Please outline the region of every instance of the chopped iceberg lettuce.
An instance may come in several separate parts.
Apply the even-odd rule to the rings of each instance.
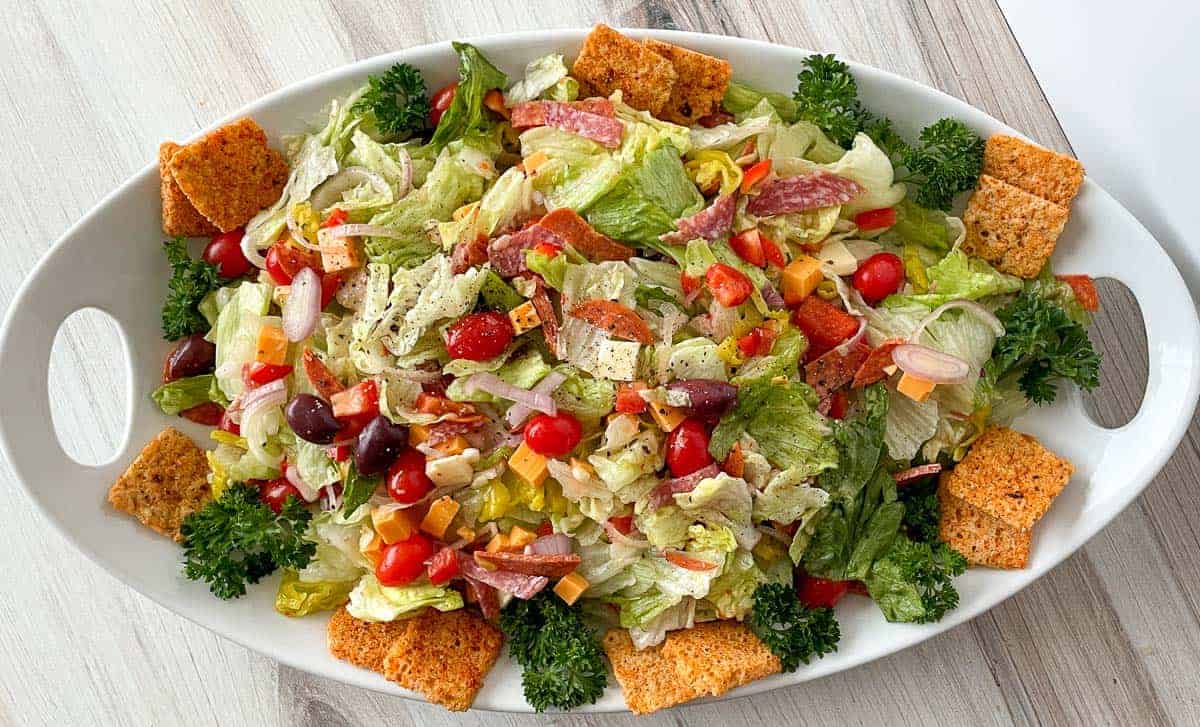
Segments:
[[[398,587],[382,586],[373,574],[363,576],[350,593],[347,611],[356,619],[372,622],[389,622],[427,607],[431,607],[443,612],[463,608],[464,604],[461,594],[452,588],[429,585],[413,585]]]
[[[561,54],[549,54],[532,60],[526,65],[524,78],[513,85],[505,94],[505,105],[510,107],[539,98],[543,93],[555,87],[559,82],[567,77],[568,71]]]

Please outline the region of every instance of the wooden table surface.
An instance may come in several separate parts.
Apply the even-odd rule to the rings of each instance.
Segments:
[[[152,159],[161,139],[183,137],[262,94],[347,62],[434,40],[541,27],[587,26],[597,21],[737,35],[832,52],[899,73],[961,97],[1057,150],[1071,147],[993,0],[859,2],[752,0],[630,1],[538,0],[517,14],[505,0],[430,3],[346,1],[188,3],[31,0],[0,5],[0,170],[0,302],[7,307],[22,279],[56,238],[109,191]],[[1087,546],[1030,588],[977,619],[905,652],[852,671],[758,697],[682,708],[637,721],[641,724],[1197,724],[1200,720],[1200,426],[1193,425],[1178,452],[1143,496]],[[0,600],[0,724],[443,725],[634,722],[631,717],[533,717],[470,713],[459,717],[422,704],[347,687],[283,667],[173,615],[88,563],[34,511],[7,467],[1,468],[0,566],[7,577]],[[66,446],[83,461],[103,461],[117,448],[125,383],[102,363],[118,358],[114,328],[101,316],[84,314],[64,326],[49,371],[56,384],[55,418]],[[1092,336],[1106,352],[1102,390],[1093,407],[1099,421],[1120,424],[1136,410],[1146,370],[1139,318],[1120,286],[1103,285],[1104,311]]]

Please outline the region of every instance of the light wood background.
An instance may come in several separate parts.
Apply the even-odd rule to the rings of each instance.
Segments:
[[[0,305],[7,306],[21,280],[56,237],[111,189],[153,158],[160,139],[182,137],[269,91],[350,61],[428,41],[539,27],[587,26],[600,19],[614,25],[665,27],[737,35],[834,52],[902,74],[959,96],[1056,149],[1071,148],[993,0],[858,1],[786,0],[596,2],[547,0],[524,4],[503,0],[428,3],[347,1],[194,3],[6,0],[0,4]],[[984,615],[916,648],[856,670],[759,697],[683,708],[640,720],[638,724],[1200,724],[1200,427],[1193,425],[1175,457],[1142,497],[1086,547],[1035,585]],[[43,522],[6,468],[0,468],[0,568],[0,724],[261,725],[531,725],[536,722],[633,724],[632,717],[530,717],[472,713],[460,717],[420,704],[347,687],[277,665],[161,609],[91,565]],[[124,383],[104,365],[116,352],[113,328],[100,317],[83,315],[64,326],[49,374],[58,382],[56,420],[68,449],[87,462],[103,461],[114,451],[123,426],[114,403],[124,399]],[[1093,401],[1101,422],[1121,423],[1137,409],[1145,366],[1138,318],[1120,287],[1104,286],[1105,312],[1094,335],[1107,351],[1102,398]]]

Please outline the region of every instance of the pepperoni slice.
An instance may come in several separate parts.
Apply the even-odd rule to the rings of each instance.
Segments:
[[[835,391],[850,383],[868,355],[868,349],[864,346],[855,346],[843,355],[835,348],[805,366],[805,381],[813,387],[820,399],[827,399]]]
[[[677,494],[691,492],[702,480],[719,475],[720,469],[717,464],[713,463],[686,476],[664,480],[651,491],[649,498],[650,507],[654,509],[674,502],[673,496]]]
[[[531,301],[541,321],[541,328],[548,347],[553,352],[557,351],[559,325],[554,306],[549,297],[545,283],[540,277],[535,277],[536,285],[534,294]]]
[[[302,356],[302,362],[305,373],[313,387],[320,396],[328,401],[333,395],[345,390],[344,386],[310,347],[305,349]]]
[[[676,220],[677,231],[663,234],[660,239],[670,244],[684,244],[695,238],[703,238],[711,241],[722,237],[730,231],[736,209],[736,199],[733,194],[721,195],[708,207],[689,217]]]
[[[864,190],[856,181],[822,171],[810,174],[777,179],[760,183],[758,187],[759,193],[749,200],[746,210],[751,214],[760,217],[798,212],[847,203]]]
[[[572,209],[563,207],[553,211],[544,216],[537,224],[570,245],[591,261],[623,261],[633,256],[635,252],[632,248],[617,242],[593,229],[581,216]]]
[[[647,344],[653,343],[654,336],[648,324],[634,311],[618,302],[598,299],[582,301],[571,309],[570,315],[583,320],[592,325],[602,329],[621,339]]]
[[[852,382],[852,388],[860,388],[871,385],[887,378],[888,374],[884,369],[894,365],[892,359],[892,350],[896,347],[905,343],[905,339],[889,339],[884,341],[870,353],[854,375]]]

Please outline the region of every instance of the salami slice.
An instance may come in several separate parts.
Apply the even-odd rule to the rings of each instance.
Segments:
[[[551,231],[535,223],[511,235],[503,235],[491,241],[487,248],[488,259],[497,273],[506,279],[529,271],[525,260],[525,250],[533,247],[540,243],[545,243],[562,247],[564,242]]]
[[[703,238],[710,241],[721,238],[730,231],[736,209],[736,199],[733,194],[721,195],[708,207],[689,217],[676,220],[677,231],[666,233],[660,236],[661,240],[670,244],[684,244],[696,238]]]
[[[328,400],[334,395],[344,390],[344,386],[317,355],[312,349],[306,347],[303,352],[302,359],[304,371],[314,389],[319,395]]]
[[[720,471],[719,466],[714,463],[691,474],[682,477],[665,480],[653,489],[649,496],[650,507],[654,509],[674,502],[673,495],[690,492],[703,480],[707,478],[716,477]]]
[[[868,355],[868,349],[864,346],[855,346],[844,354],[840,353],[836,348],[805,365],[805,382],[812,386],[820,399],[826,399],[835,391],[850,383]]]
[[[465,577],[467,588],[468,600],[477,604],[486,619],[493,620],[498,617],[500,611],[499,596],[495,588],[473,578]]]
[[[472,240],[457,243],[451,256],[452,270],[453,274],[460,274],[473,267],[489,261],[488,243],[485,237],[477,237]]]
[[[544,576],[534,576],[500,570],[490,571],[477,563],[472,555],[459,552],[458,557],[460,570],[466,578],[475,580],[497,589],[511,593],[515,597],[525,600],[530,599],[546,587],[549,582],[549,578]]]
[[[810,174],[776,179],[758,185],[759,193],[750,199],[746,208],[750,214],[761,217],[798,212],[847,203],[864,190],[853,180],[822,171]]]
[[[555,308],[549,297],[545,283],[541,278],[537,276],[535,292],[531,301],[541,321],[542,332],[550,351],[557,351],[559,324]]]
[[[595,262],[606,261],[623,261],[633,256],[635,251],[631,248],[615,241],[592,228],[581,216],[572,209],[564,207],[553,211],[544,216],[537,224],[556,235],[590,260]]]
[[[595,110],[604,110],[605,106],[589,101],[587,106],[583,108],[562,102],[546,101],[531,101],[514,106],[511,113],[511,124],[518,129],[537,126],[550,126],[589,139],[609,148],[615,148],[620,146],[624,125],[614,117],[595,112]],[[594,110],[583,110],[589,108]]]
[[[565,576],[575,570],[581,562],[581,556],[574,554],[533,554],[502,552],[489,553],[485,551],[479,551],[474,554],[476,559],[495,566],[499,571],[508,571],[530,576],[544,576],[554,578]]]
[[[871,385],[887,378],[888,374],[884,369],[893,365],[892,356],[892,350],[897,346],[905,343],[905,339],[887,339],[874,349],[873,349],[855,374],[852,383],[852,388],[859,388]]]
[[[935,474],[941,473],[942,465],[937,463],[931,463],[910,468],[893,474],[893,478],[898,485],[902,486]]]

